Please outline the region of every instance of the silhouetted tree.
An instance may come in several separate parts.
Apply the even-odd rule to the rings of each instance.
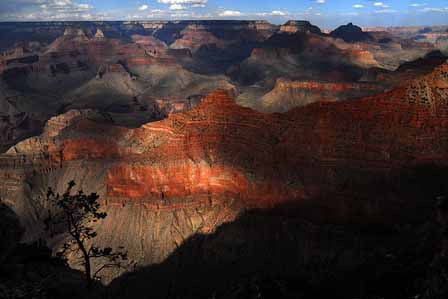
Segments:
[[[109,247],[102,248],[94,245],[90,245],[97,234],[91,225],[107,217],[106,213],[100,211],[99,195],[92,193],[88,195],[81,190],[76,193],[72,194],[72,191],[76,184],[72,180],[63,194],[56,193],[49,187],[46,198],[49,205],[45,222],[45,229],[50,232],[52,237],[59,232],[64,231],[70,236],[56,255],[64,259],[67,253],[81,254],[81,263],[84,268],[88,287],[92,286],[94,280],[99,279],[99,275],[104,269],[111,268],[122,268],[124,263],[127,259],[127,252],[123,252],[123,247],[119,247],[117,252]],[[92,269],[92,259],[102,259],[103,263],[96,269]]]

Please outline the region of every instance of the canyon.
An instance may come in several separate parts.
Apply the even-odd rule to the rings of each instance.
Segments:
[[[219,88],[230,90],[238,97],[238,103],[253,108],[263,110],[263,97],[272,94],[278,79],[305,82],[338,82],[351,84],[366,78],[379,87],[371,89],[371,94],[391,88],[396,84],[393,78],[368,76],[373,68],[391,72],[401,64],[413,61],[436,49],[436,45],[402,39],[385,32],[369,32],[370,40],[355,42],[345,42],[343,36],[353,34],[341,27],[332,34],[325,34],[316,26],[306,21],[290,21],[279,27],[264,21],[188,21],[168,22],[78,22],[5,23],[0,26],[1,36],[0,49],[5,49],[0,56],[1,84],[1,131],[0,151],[4,151],[22,139],[41,133],[47,119],[72,109],[98,109],[107,114],[118,124],[135,127],[151,120],[163,119],[168,114],[190,108],[197,104],[199,99]],[[285,111],[295,106],[294,101],[284,105],[278,104],[275,111]],[[338,99],[338,95],[325,94],[317,96]],[[365,97],[366,92],[354,93],[351,97]],[[357,28],[359,33],[360,28],[350,24],[347,28]],[[37,101],[42,109],[33,108]]]
[[[129,258],[128,268],[107,270],[101,282],[112,298],[198,298],[243,298],[246,291],[252,294],[254,286],[292,293],[278,298],[336,294],[336,299],[363,294],[386,295],[415,295],[406,283],[424,279],[420,263],[427,263],[438,244],[434,200],[448,192],[444,180],[448,166],[448,66],[446,53],[435,40],[421,41],[380,28],[366,31],[350,23],[327,33],[306,21],[290,21],[279,27],[264,21],[180,21],[136,22],[64,22],[0,24],[0,49],[5,49],[0,58],[0,200],[0,211],[10,223],[2,234],[12,240],[11,247],[0,246],[0,259],[11,255],[18,242],[43,242],[55,252],[64,243],[64,235],[50,236],[45,230],[46,194],[49,187],[61,194],[72,179],[85,193],[96,192],[108,217],[95,224],[95,245],[126,248]],[[78,271],[57,266],[54,270],[78,279]],[[67,255],[70,266],[79,270],[75,256]],[[405,269],[403,265],[414,265],[418,275]],[[282,284],[300,284],[300,291]],[[382,283],[377,289],[363,285]],[[14,38],[6,32],[15,27]],[[329,285],[328,294],[319,286]]]
[[[101,242],[108,242],[128,248],[130,256],[141,265],[161,262],[179,244],[195,232],[210,233],[221,224],[235,219],[241,209],[254,208],[269,208],[287,202],[306,203],[310,205],[322,205],[321,210],[328,209],[326,219],[339,223],[354,222],[360,225],[387,225],[400,223],[415,206],[411,195],[405,204],[391,192],[384,198],[378,198],[371,191],[378,184],[392,184],[399,173],[422,164],[445,165],[448,157],[447,144],[447,121],[448,64],[443,64],[430,73],[390,92],[354,101],[329,102],[325,101],[294,109],[283,114],[265,114],[237,105],[229,93],[223,90],[210,94],[195,108],[187,112],[172,115],[165,120],[149,123],[135,129],[113,126],[86,112],[70,112],[49,121],[43,135],[20,142],[2,156],[2,198],[7,198],[26,226],[29,239],[39,235],[39,198],[49,185],[61,192],[68,181],[74,178],[84,190],[99,192],[109,216],[98,228]],[[310,214],[313,221],[322,221],[319,216]],[[360,203],[356,198],[364,198]]]

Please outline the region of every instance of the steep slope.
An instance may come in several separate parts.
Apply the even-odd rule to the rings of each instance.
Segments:
[[[448,65],[444,64],[428,75],[387,93],[355,101],[317,103],[282,114],[264,114],[236,105],[227,92],[218,91],[210,95],[196,108],[190,111],[173,115],[162,121],[148,124],[136,129],[117,127],[91,117],[79,116],[50,121],[43,135],[18,144],[0,157],[1,195],[14,209],[27,229],[27,240],[40,235],[39,220],[42,204],[38,198],[49,185],[62,192],[68,180],[75,179],[86,192],[95,191],[101,195],[109,217],[98,226],[99,244],[126,247],[132,260],[140,266],[160,262],[193,233],[209,233],[222,223],[234,219],[243,208],[267,208],[287,202],[304,205],[303,216],[315,223],[348,223],[381,227],[403,224],[419,217],[418,199],[412,190],[400,189],[400,177],[415,166],[432,163],[442,166],[448,162]]]

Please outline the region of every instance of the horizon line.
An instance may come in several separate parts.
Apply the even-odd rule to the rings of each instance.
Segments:
[[[264,22],[268,23],[272,25],[279,26],[283,25],[290,21],[306,21],[315,24],[310,21],[305,19],[290,19],[285,22],[276,24],[265,19],[152,19],[144,20],[146,19],[134,20],[122,20],[118,19],[116,20],[19,20],[0,20],[0,24],[3,23],[65,23],[93,23],[98,22],[96,23],[117,22],[131,22],[135,23],[144,22],[199,22],[203,21],[236,22]],[[448,24],[438,25],[406,25],[392,26],[376,25],[364,26],[358,25],[354,22],[349,22],[347,23],[343,23],[335,27],[346,25],[351,23],[361,28],[372,28],[376,27],[381,28],[398,28],[421,27],[443,27],[448,26]],[[325,30],[330,28],[321,28]]]

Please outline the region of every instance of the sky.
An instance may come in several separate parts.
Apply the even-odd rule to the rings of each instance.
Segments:
[[[49,21],[64,20],[68,21],[83,20],[168,20],[191,19],[237,19],[252,20],[256,19],[267,20],[278,25],[289,20],[308,20],[324,29],[330,29],[349,22],[362,26],[401,26],[424,25],[448,25],[448,0],[412,0],[408,1],[394,0],[385,0],[381,1],[373,0],[0,0],[0,21]]]

